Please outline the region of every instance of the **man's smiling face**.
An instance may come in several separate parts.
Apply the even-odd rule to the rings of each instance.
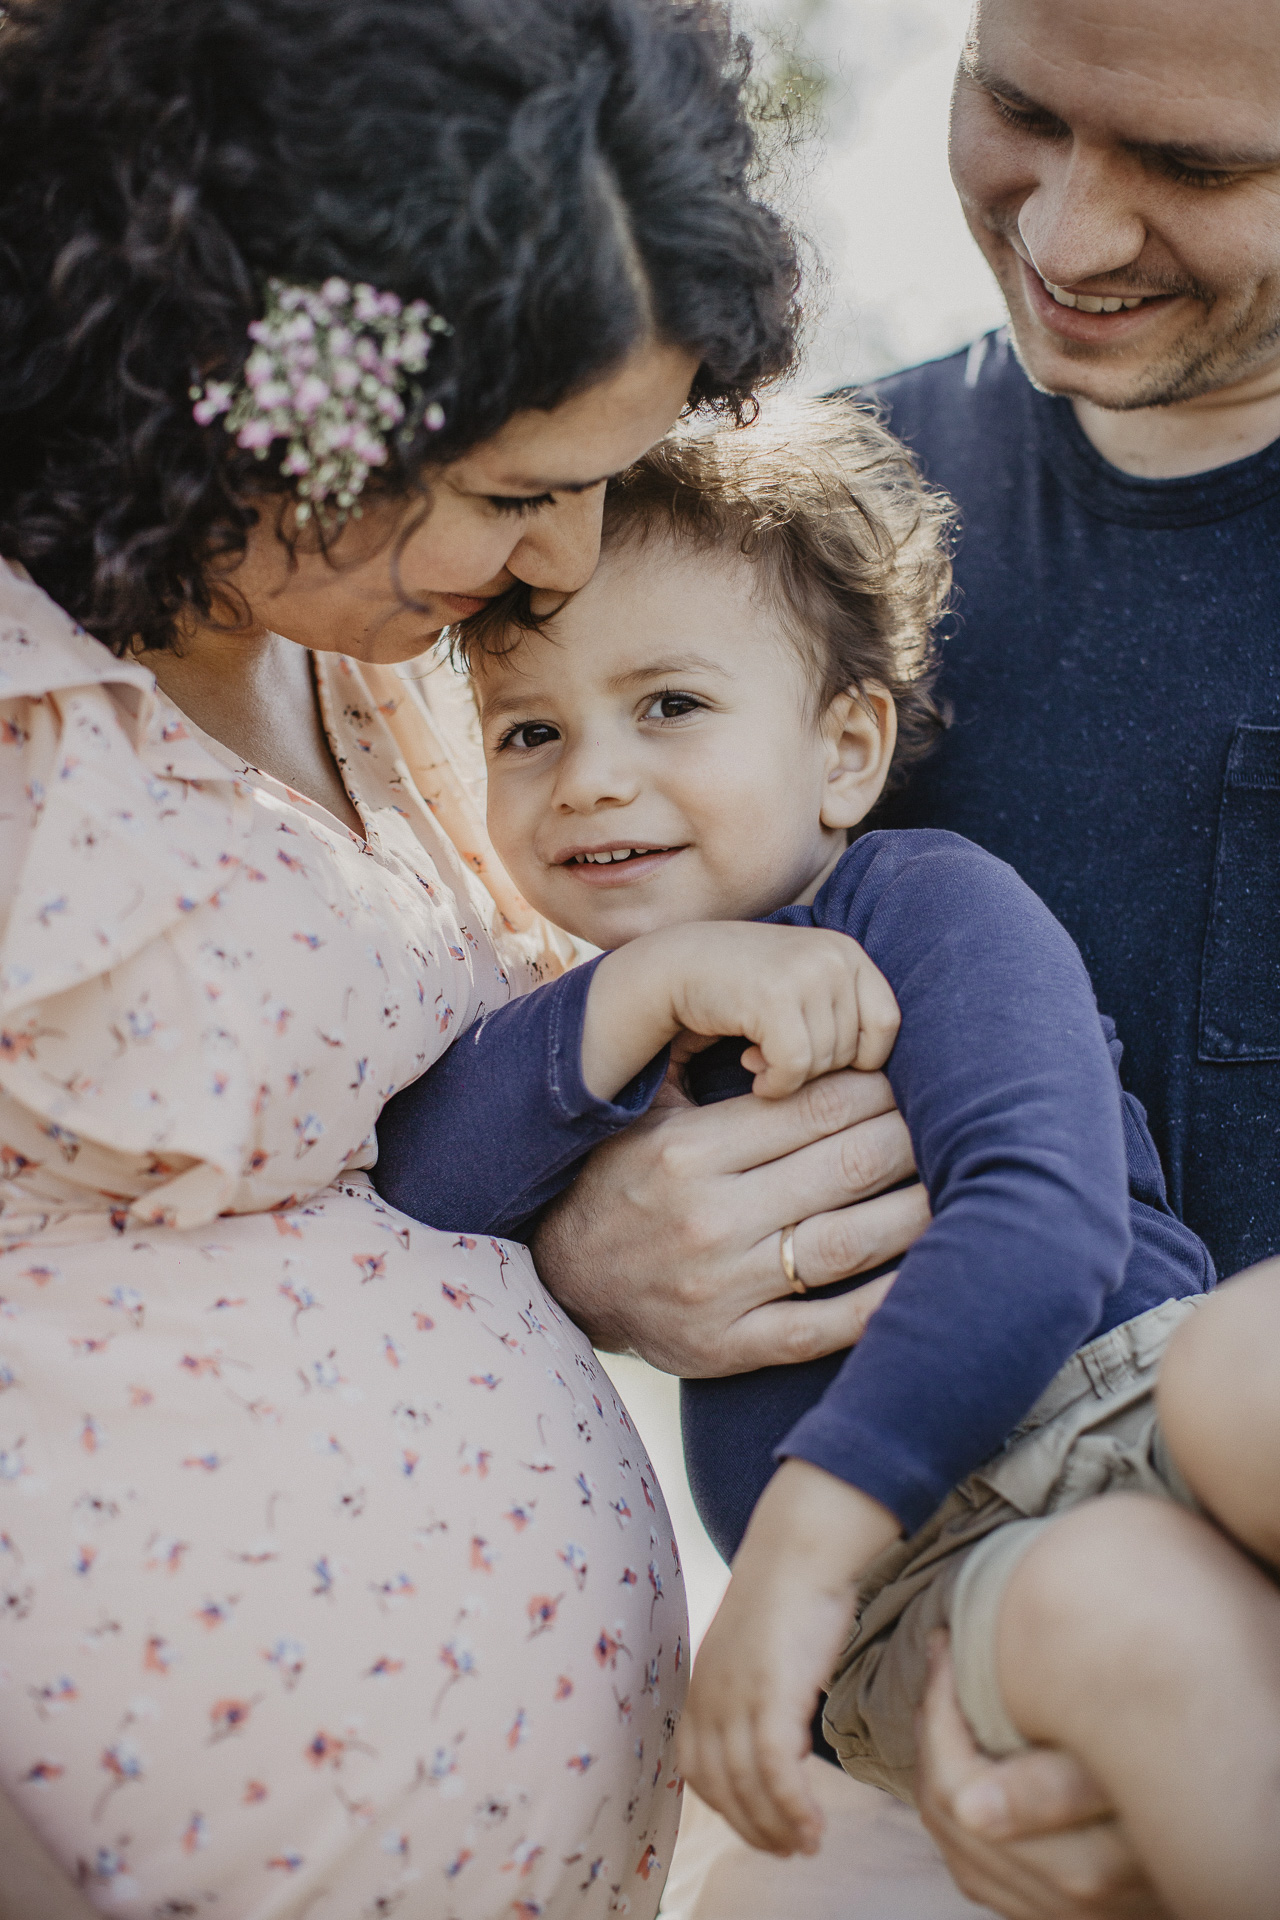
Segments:
[[[1220,389],[1280,359],[1280,0],[1003,0],[979,0],[953,98],[951,169],[968,221],[1006,296],[1020,359],[1038,386],[1114,409],[1168,405]]]

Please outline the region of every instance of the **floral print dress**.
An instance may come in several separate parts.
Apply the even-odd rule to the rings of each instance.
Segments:
[[[585,1340],[543,1291],[523,1247],[430,1230],[385,1207],[368,1182],[379,1108],[489,1006],[536,978],[537,929],[487,861],[465,788],[416,696],[397,675],[326,655],[315,660],[320,707],[366,838],[198,733],[136,664],[118,662],[31,585],[0,566],[0,1784],[97,1907],[114,1915],[492,1920],[655,1914],[679,1812],[671,1738],[685,1683],[685,1609],[671,1525],[642,1445]]]

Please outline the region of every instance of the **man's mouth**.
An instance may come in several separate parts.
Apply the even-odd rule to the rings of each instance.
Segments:
[[[1060,339],[1089,348],[1120,343],[1179,300],[1180,295],[1167,293],[1140,293],[1135,290],[1096,293],[1065,287],[1048,281],[1015,246],[1027,302],[1041,326]]]
[[[1075,293],[1046,281],[1042,279],[1042,283],[1057,304],[1061,306],[1089,313],[1113,313],[1122,310],[1132,310],[1144,305],[1151,296],[1106,296]]]

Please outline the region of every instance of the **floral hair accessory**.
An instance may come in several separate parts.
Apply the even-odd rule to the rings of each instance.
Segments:
[[[424,300],[403,304],[395,294],[333,276],[316,289],[268,279],[264,316],[248,326],[253,345],[239,386],[214,380],[190,388],[195,420],[205,427],[221,416],[239,446],[264,459],[275,440],[288,442],[280,472],[297,481],[299,523],[332,504],[338,522],[361,511],[356,502],[372,468],[387,462],[389,437],[421,401],[413,379],[425,369],[434,336],[452,331]],[[444,409],[435,401],[424,408],[420,417],[429,430],[438,431],[445,423]]]

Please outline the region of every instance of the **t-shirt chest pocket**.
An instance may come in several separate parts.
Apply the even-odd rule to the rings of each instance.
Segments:
[[[1199,1058],[1209,1062],[1242,1062],[1280,1059],[1280,727],[1237,726],[1229,753],[1221,807],[1209,917],[1202,964],[1199,1039]]]

